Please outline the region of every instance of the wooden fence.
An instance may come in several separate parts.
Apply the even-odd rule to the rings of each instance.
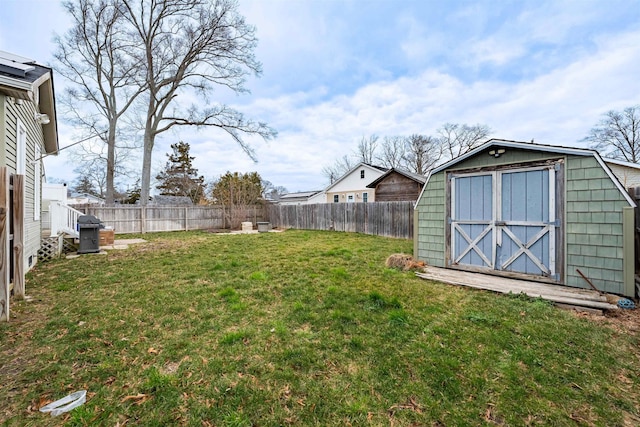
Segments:
[[[263,205],[226,208],[218,206],[149,206],[145,207],[135,206],[102,207],[96,206],[74,206],[74,208],[84,213],[96,216],[107,226],[113,227],[116,234],[135,233],[213,229],[238,228],[241,222],[245,221],[256,222],[265,221],[265,210]]]
[[[318,230],[329,230],[353,232],[399,238],[413,239],[413,229],[414,202],[409,201],[401,202],[347,203],[335,203],[299,205],[272,205],[267,207],[267,216],[273,227]]]

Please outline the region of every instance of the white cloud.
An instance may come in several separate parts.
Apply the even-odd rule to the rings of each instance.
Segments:
[[[640,51],[633,42],[640,37],[640,31],[599,39],[597,53],[564,67],[555,69],[534,79],[517,83],[486,81],[466,83],[438,71],[425,71],[421,75],[367,85],[351,96],[340,95],[316,105],[305,105],[305,97],[299,94],[254,102],[249,108],[254,113],[267,116],[270,122],[284,125],[280,138],[270,144],[269,154],[262,156],[260,163],[297,165],[299,172],[297,182],[308,183],[308,188],[318,188],[312,183],[321,182],[321,169],[334,159],[350,153],[360,136],[374,133],[384,135],[420,133],[431,134],[445,122],[475,123],[489,124],[496,132],[495,137],[528,141],[533,138],[539,143],[575,145],[597,121],[600,115],[609,109],[618,109],[640,102],[640,80],[634,77],[636,71],[635,64],[640,63]],[[276,182],[289,187],[291,182]],[[295,124],[288,128],[287,123]],[[309,178],[315,176],[316,182]]]
[[[256,25],[259,42],[256,57],[264,63],[264,78],[248,80],[254,96],[225,96],[222,92],[213,94],[251,117],[268,123],[279,131],[279,138],[267,143],[258,138],[249,138],[260,160],[255,165],[223,131],[181,128],[160,138],[154,152],[154,166],[163,166],[170,143],[182,140],[190,143],[198,170],[209,179],[230,171],[257,171],[265,178],[292,191],[322,188],[322,167],[345,154],[349,154],[362,135],[407,135],[413,133],[432,134],[445,122],[484,123],[496,130],[495,137],[574,146],[606,111],[640,103],[640,80],[637,76],[640,33],[636,23],[615,25],[620,16],[635,13],[627,2],[611,6],[599,1],[526,3],[496,3],[492,1],[468,3],[432,2],[378,3],[388,13],[388,28],[366,27],[379,21],[367,19],[379,11],[361,6],[373,4],[314,1],[241,1],[240,8],[250,24]],[[51,22],[60,21],[49,5],[40,16],[39,32],[33,31],[33,41],[24,41],[17,52],[45,62],[50,56],[51,44],[43,43],[44,51],[36,51],[35,42],[50,39]],[[4,10],[0,18],[0,49],[12,50],[17,31],[7,26],[17,15]],[[49,176],[67,175],[71,168],[55,159],[47,164]],[[70,131],[63,126],[61,130],[61,146],[70,141]],[[60,33],[66,26],[56,25]]]

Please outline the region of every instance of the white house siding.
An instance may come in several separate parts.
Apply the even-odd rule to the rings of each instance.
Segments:
[[[638,169],[612,163],[607,163],[607,165],[618,179],[624,188],[640,187],[640,168]]]
[[[339,195],[339,202],[346,202],[349,194],[354,194],[354,202],[363,202],[363,193],[367,193],[368,197],[368,202],[375,202],[375,189],[367,188],[367,185],[386,173],[385,171],[365,165],[362,165],[355,169],[348,175],[331,187],[327,189],[326,196],[326,203],[334,203],[334,195]],[[364,178],[361,178],[361,171],[365,172]]]
[[[17,167],[16,162],[17,140],[17,124],[19,119],[27,132],[26,155],[26,162],[24,206],[25,211],[24,230],[24,239],[25,243],[24,254],[24,267],[26,272],[35,265],[37,258],[37,252],[40,247],[41,235],[41,227],[40,220],[34,220],[34,191],[36,187],[34,174],[36,169],[34,164],[36,143],[43,147],[44,143],[42,128],[34,119],[36,111],[35,105],[29,101],[23,101],[20,106],[12,100],[5,98],[4,104],[5,150],[4,166],[8,167],[10,173],[15,173]],[[41,197],[40,193],[37,197]]]
[[[307,204],[311,204],[326,203],[326,194],[325,192],[321,192],[313,196],[308,199]]]

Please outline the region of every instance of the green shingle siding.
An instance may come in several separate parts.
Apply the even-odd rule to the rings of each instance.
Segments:
[[[418,242],[417,246],[418,250],[417,258],[425,261],[430,265],[444,267],[444,241],[445,237],[444,228],[445,197],[444,184],[444,174],[436,174],[430,178],[425,189],[425,195],[421,198],[420,203],[417,208],[419,213],[419,229]]]
[[[567,173],[566,188],[566,216],[567,270],[566,285],[588,288],[588,284],[575,272],[579,268],[600,290],[616,293],[624,293],[622,266],[622,207],[629,205],[607,174],[593,157],[568,156],[566,164]]]
[[[623,251],[623,237],[622,210],[629,204],[609,176],[593,156],[566,155],[565,160],[564,229],[565,251],[565,270],[564,284],[587,289],[589,286],[575,270],[580,269],[600,289],[606,292],[624,294]],[[418,257],[432,265],[444,267],[445,255],[445,183],[446,171],[442,171],[431,177],[417,208],[419,212]],[[481,153],[456,165],[454,170],[459,170],[557,158],[562,157],[557,154],[523,150],[510,150],[498,159]]]

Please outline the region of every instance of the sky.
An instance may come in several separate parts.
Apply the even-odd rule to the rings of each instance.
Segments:
[[[182,140],[190,144],[195,166],[209,182],[228,171],[254,172],[291,192],[323,189],[328,183],[321,170],[338,159],[353,152],[362,136],[434,135],[444,123],[486,124],[493,130],[491,137],[573,147],[587,147],[583,139],[606,112],[640,104],[640,0],[574,1],[546,0],[524,1],[372,0],[239,0],[239,12],[255,27],[259,41],[255,53],[263,68],[262,76],[247,80],[248,94],[232,95],[218,90],[211,98],[231,105],[249,117],[267,123],[278,131],[278,138],[267,142],[257,138],[247,138],[257,155],[255,164],[224,132],[208,129],[181,128],[164,134],[156,142],[153,165],[156,173],[163,167],[170,144]],[[66,84],[55,72],[53,36],[67,32],[69,20],[56,0],[0,0],[0,49],[24,56],[53,67],[57,92]],[[73,182],[73,165],[64,149],[58,156],[45,158],[47,178]],[[80,132],[67,124],[63,115],[58,117],[60,147],[75,143]]]

